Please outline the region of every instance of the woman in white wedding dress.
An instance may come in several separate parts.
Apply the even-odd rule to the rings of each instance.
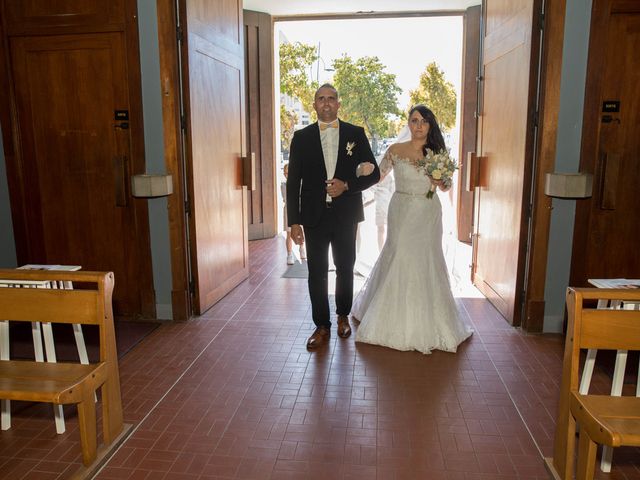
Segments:
[[[428,199],[426,195],[432,184],[444,191],[451,187],[429,177],[417,167],[417,162],[425,156],[427,147],[437,153],[446,147],[433,112],[420,104],[409,111],[409,126],[411,140],[393,145],[388,149],[380,165],[381,175],[386,175],[393,169],[396,188],[389,205],[387,238],[379,257],[366,283],[353,304],[351,317],[359,322],[355,341],[385,346],[399,350],[417,350],[426,354],[435,349],[454,353],[459,345],[474,332],[460,317],[451,291],[447,269],[442,248],[442,208],[437,194]]]

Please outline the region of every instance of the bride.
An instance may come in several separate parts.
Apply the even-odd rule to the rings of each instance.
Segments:
[[[392,170],[395,177],[396,190],[389,205],[388,216],[388,236],[371,274],[355,301],[351,312],[354,320],[360,322],[355,341],[385,346],[402,351],[415,350],[427,354],[435,349],[455,353],[457,346],[473,333],[460,317],[450,287],[449,279],[442,248],[442,208],[437,194],[427,199],[426,194],[433,185],[446,192],[451,186],[428,176],[416,166],[425,157],[427,147],[437,153],[445,148],[444,140],[433,113],[423,105],[416,105],[409,112],[409,127],[411,139],[406,142],[393,144],[386,152],[380,165],[381,179]]]

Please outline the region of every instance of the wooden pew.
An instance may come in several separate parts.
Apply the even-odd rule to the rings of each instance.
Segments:
[[[588,307],[584,301],[608,300],[632,302],[640,302],[640,289],[569,288],[567,292],[568,328],[565,345],[558,417],[556,428],[553,459],[546,459],[548,468],[556,479],[568,480],[573,478],[576,428],[577,423],[580,430],[577,475],[577,479],[593,479],[597,444],[613,447],[624,446],[640,446],[640,398],[633,396],[616,396],[581,394],[579,388],[580,351],[585,349],[640,350],[640,310],[599,309]]]
[[[16,321],[96,325],[99,330],[99,362],[87,365],[76,363],[48,363],[19,360],[0,360],[0,399],[42,402],[57,404],[77,404],[83,463],[88,467],[97,457],[97,447],[95,392],[101,389],[104,446],[109,446],[123,431],[123,418],[112,306],[112,295],[114,284],[113,272],[74,272],[11,270],[0,270],[0,278],[14,280],[26,280],[69,281],[81,287],[74,290],[30,289],[0,288],[0,321]]]

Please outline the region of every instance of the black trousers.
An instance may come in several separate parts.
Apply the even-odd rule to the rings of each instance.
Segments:
[[[336,268],[336,288],[335,292],[336,310],[336,315],[350,315],[353,298],[354,267],[356,256],[356,245],[357,223],[342,223],[337,220],[334,209],[329,206],[323,214],[320,222],[314,227],[304,227],[309,275],[308,284],[312,307],[312,318],[317,327],[331,327],[328,294],[328,272],[329,264],[328,257],[330,245],[332,251],[333,261]]]

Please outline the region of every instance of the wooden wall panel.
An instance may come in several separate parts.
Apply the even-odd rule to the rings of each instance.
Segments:
[[[594,3],[585,100],[580,171],[593,173],[593,197],[577,202],[574,232],[570,282],[574,286],[586,286],[588,278],[637,278],[640,270],[640,252],[637,247],[640,234],[640,199],[637,188],[640,178],[638,155],[640,144],[638,129],[640,122],[640,95],[638,89],[640,78],[640,18],[638,5],[601,0]],[[619,112],[602,112],[603,102],[613,100],[620,101]]]

